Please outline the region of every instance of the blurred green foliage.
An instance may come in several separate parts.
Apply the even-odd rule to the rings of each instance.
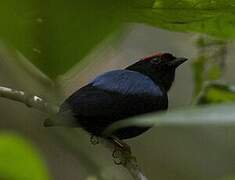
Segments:
[[[235,88],[233,85],[229,85],[225,84],[212,82],[213,83],[208,83],[203,90],[203,91],[199,97],[197,101],[197,104],[212,104],[217,103],[234,102],[235,100]]]
[[[37,0],[24,0],[20,1],[12,0],[1,0],[0,5],[0,36],[2,40],[10,44],[21,51],[29,60],[45,73],[53,79],[69,70],[73,66],[80,61],[100,42],[112,33],[119,30],[125,22],[134,22],[145,23],[174,31],[180,31],[187,32],[191,31],[207,33],[218,37],[235,38],[234,24],[235,26],[234,15],[234,0],[195,0],[191,1],[161,0],[160,1],[148,0],[134,1],[136,0],[121,0],[117,1],[101,0],[78,0],[80,1],[72,0],[67,1],[61,0],[49,0],[44,2]]]
[[[0,135],[0,155],[1,159],[0,164],[0,179],[5,180],[17,180],[21,179],[24,180],[28,179],[33,180],[48,180],[50,179],[47,171],[43,161],[41,157],[35,148],[24,139],[18,135],[7,132],[1,132]]]
[[[168,111],[167,113],[163,112],[164,113],[155,113],[148,115],[135,117],[129,119],[116,122],[106,129],[105,134],[109,134],[121,128],[132,126],[191,126],[220,125],[230,125],[235,124],[235,103],[226,103],[222,104],[197,106],[188,108],[183,108],[181,109]]]
[[[112,32],[117,29],[120,19],[124,15],[122,10],[125,6],[114,1],[109,1],[105,0],[99,1],[78,1],[72,0],[68,1],[60,0],[51,0],[42,2],[37,0],[24,0],[20,2],[15,0],[4,0],[0,2],[0,21],[1,27],[0,32],[2,39],[16,47],[32,62],[39,68],[48,75],[53,78],[60,74],[64,73],[85,56],[96,44],[102,40]]]
[[[0,5],[0,39],[11,47],[15,48],[23,54],[29,62],[48,76],[53,79],[65,73],[82,60],[101,42],[108,37],[118,37],[122,28],[128,23],[134,22],[143,23],[173,31],[205,33],[223,39],[233,39],[235,36],[235,19],[234,15],[235,0],[185,0],[181,1],[171,0],[121,0],[117,1],[103,0],[71,0],[67,1],[61,0],[50,0],[46,1],[32,0],[1,0]],[[195,96],[200,95],[196,102],[199,104],[209,104],[231,102],[235,101],[235,93],[234,86],[218,83],[208,83],[205,87],[205,82],[210,81],[219,80],[223,74],[223,64],[226,52],[226,41],[208,41],[203,38],[199,38],[197,42],[197,47],[199,50],[199,55],[193,64],[195,91]],[[42,161],[36,150],[24,140],[20,137],[9,133],[2,133],[0,136],[0,179],[20,179],[45,180],[50,179]],[[129,120],[121,121],[112,125],[106,132],[109,132],[119,128],[132,125],[136,126],[163,125],[184,125],[229,124],[234,123],[234,112],[235,104],[222,104],[209,106],[195,107],[179,110],[174,110],[167,113],[155,114],[133,118]],[[26,66],[32,70],[34,66]],[[77,146],[73,149],[80,149]],[[98,169],[95,165],[93,169]]]
[[[203,36],[201,36],[197,39],[196,44],[196,46],[198,50],[198,57],[193,61],[192,66],[194,81],[194,95],[196,98],[202,89],[204,83],[207,82],[218,80],[222,77],[224,70],[226,58],[227,51],[226,48],[227,42],[225,41],[219,40],[215,40],[215,39]]]
[[[198,95],[202,88],[204,80],[205,79],[204,74],[205,64],[207,60],[204,56],[200,56],[193,62],[192,66],[194,74],[194,83],[195,81],[194,87],[195,85],[194,90],[194,94],[197,95]]]
[[[180,1],[174,0],[156,0],[152,8],[150,7],[147,9],[142,9],[142,16],[137,16],[137,19],[140,18],[140,21],[149,23],[152,25],[163,28],[175,31],[190,32],[199,32],[209,34],[217,37],[230,39],[235,37],[234,28],[235,23],[234,18],[234,7],[235,1],[233,0],[184,0]]]

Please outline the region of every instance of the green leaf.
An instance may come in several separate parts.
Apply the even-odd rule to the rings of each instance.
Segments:
[[[6,133],[1,132],[0,135],[0,160],[1,158],[0,165],[0,179],[13,180],[17,180],[21,179],[24,180],[28,179],[33,180],[48,180],[50,179],[48,175],[47,171],[42,161],[40,156],[35,148],[22,138],[21,137],[11,133]]]
[[[234,102],[235,100],[235,86],[231,85],[224,84],[213,82],[212,83],[208,83],[203,91],[202,95],[198,97],[197,104],[208,104],[217,103]]]
[[[156,113],[136,117],[120,121],[114,123],[109,127],[105,130],[104,134],[110,134],[115,131],[122,128],[132,126],[145,126],[143,127],[150,126],[180,126],[211,125],[235,125],[235,103],[227,104],[214,105],[208,106],[206,105],[187,108],[183,108],[178,110],[173,110],[168,112]]]
[[[152,25],[174,31],[189,32],[199,32],[209,34],[217,37],[224,38],[235,38],[235,33],[234,29],[235,25],[235,20],[234,16],[235,8],[235,1],[233,0],[183,0],[179,1],[175,0],[156,0],[154,6],[145,9],[141,9],[142,15],[136,15],[136,19],[139,19],[140,22],[146,22]]]
[[[127,3],[116,1],[100,0],[102,1],[94,0],[81,1],[73,0],[66,1],[62,0],[49,0],[44,2],[37,0],[24,0],[20,1],[14,0],[1,0],[0,5],[0,38],[17,48],[35,65],[50,77],[55,78],[59,75],[64,73],[83,58],[102,40],[113,32],[117,30],[123,20]]]
[[[154,26],[176,31],[191,32],[201,32],[224,38],[234,38],[235,36],[234,24],[235,26],[234,9],[235,0],[185,0],[181,1],[173,0],[142,0],[138,1],[134,0],[121,0],[117,1],[105,0],[71,0],[67,1],[61,0],[50,0],[46,1],[32,0],[24,0],[20,1],[14,0],[1,0],[0,5],[0,39],[18,49],[23,53],[23,55],[42,71],[50,77],[54,79],[68,71],[72,67],[79,62],[93,49],[108,36],[113,35],[117,36],[120,34],[112,32],[118,32],[125,23],[132,22],[146,23]]]

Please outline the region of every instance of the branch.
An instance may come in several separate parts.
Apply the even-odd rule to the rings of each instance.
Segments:
[[[115,139],[111,139],[101,138],[101,144],[108,148],[113,152],[113,156],[115,164],[117,164],[121,165],[126,168],[135,180],[147,180],[147,179],[143,174],[138,165],[136,159],[132,154],[129,145],[120,140]],[[4,97],[4,98],[13,100],[24,104],[28,107],[33,108],[39,111],[46,113],[50,115],[55,114],[58,112],[59,107],[51,104],[46,101],[43,99],[37,96],[28,94],[22,91],[15,90],[10,88],[0,86],[0,97]]]
[[[102,138],[101,141],[102,144],[110,150],[110,151],[114,153],[112,155],[114,159],[114,163],[118,165],[121,165],[128,170],[132,177],[136,180],[147,180],[143,173],[139,167],[136,159],[132,154],[131,149],[129,145],[120,140],[114,139],[106,139]]]
[[[59,107],[53,105],[47,102],[41,98],[37,96],[33,95],[27,94],[26,93],[22,91],[16,90],[9,88],[0,86],[0,97],[2,97],[13,100],[19,102],[23,103],[24,104],[28,107],[33,108],[39,111],[49,114],[54,114],[58,112]]]

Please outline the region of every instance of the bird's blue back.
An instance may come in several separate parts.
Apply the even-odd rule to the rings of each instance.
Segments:
[[[116,92],[123,94],[130,94],[132,95],[145,94],[153,96],[161,96],[164,94],[163,93],[159,86],[156,85],[151,78],[138,72],[133,71],[129,70],[114,70],[105,73],[101,75],[94,79],[91,83],[92,86],[105,90],[109,91]]]

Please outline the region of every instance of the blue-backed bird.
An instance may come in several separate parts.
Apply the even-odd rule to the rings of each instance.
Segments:
[[[124,69],[109,71],[102,74],[86,85],[75,92],[63,102],[58,113],[55,117],[59,119],[53,121],[54,125],[58,125],[76,127],[81,127],[91,134],[98,137],[103,135],[103,131],[110,125],[115,122],[131,117],[147,113],[166,110],[168,107],[168,98],[167,94],[175,78],[175,71],[178,66],[187,60],[186,58],[177,58],[169,53],[158,53],[141,59],[137,62]],[[119,139],[125,139],[137,136],[149,129],[151,127],[142,127],[132,126],[115,131],[111,136],[116,137]],[[50,127],[50,121],[46,121],[45,125]]]

